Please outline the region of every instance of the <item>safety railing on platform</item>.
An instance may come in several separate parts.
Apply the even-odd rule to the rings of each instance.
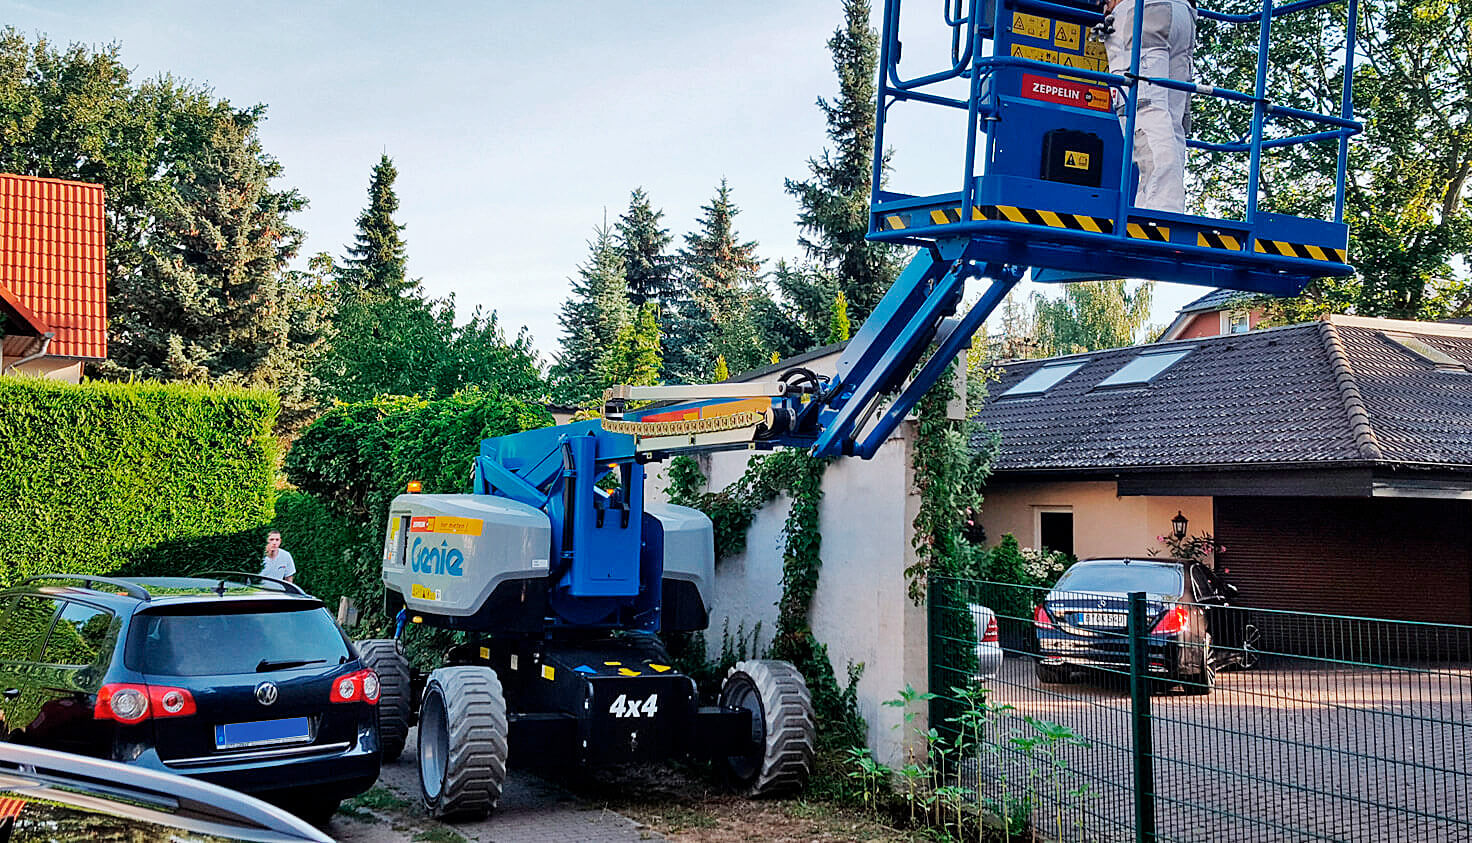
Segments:
[[[1231,606],[1222,602],[1186,603],[1152,594],[1082,593],[967,579],[933,579],[930,588],[932,727],[964,752],[952,759],[952,781],[989,810],[1006,819],[1016,838],[1068,841],[1188,841],[1261,840],[1411,841],[1472,839],[1472,636],[1472,627]]]
[[[1253,88],[1249,92],[1189,80],[1140,76],[1143,15],[1131,15],[1134,27],[1128,72],[1119,74],[1072,65],[1065,70],[1068,77],[1104,85],[1121,97],[1122,136],[1133,137],[1137,118],[1140,85],[1149,84],[1252,108],[1246,136],[1220,142],[1188,138],[1190,148],[1220,153],[1246,153],[1249,157],[1242,221],[1251,225],[1258,213],[1263,151],[1331,141],[1337,144],[1332,222],[1343,223],[1350,137],[1363,129],[1354,118],[1352,98],[1359,0],[1295,0],[1275,5],[1274,0],[1250,0],[1256,9],[1238,14],[1200,8],[1199,17],[1222,24],[1257,28],[1257,58]],[[999,69],[1012,68],[1057,74],[1059,65],[1026,56],[988,54],[996,34],[1013,25],[1009,16],[1017,12],[1074,23],[1087,29],[1104,23],[1100,7],[1087,1],[1076,4],[1043,0],[944,0],[943,21],[951,31],[951,65],[932,72],[903,78],[899,71],[901,0],[886,0],[880,54],[876,148],[884,151],[886,127],[892,106],[903,101],[939,106],[966,112],[966,143],[959,207],[970,208],[975,203],[979,140],[989,142],[982,160],[991,159],[989,127],[1000,111],[1000,85],[990,84]],[[1337,67],[1327,69],[1341,78],[1342,91],[1337,115],[1292,107],[1277,102],[1268,88],[1273,21],[1288,15],[1343,3],[1344,43]],[[1131,208],[1133,144],[1127,144],[1126,166],[1119,168],[1117,219],[1124,219]],[[887,189],[887,156],[875,155],[871,203],[877,207],[898,196]],[[1268,138],[1265,128],[1275,121],[1297,121],[1321,128]],[[943,85],[961,80],[970,86],[966,97],[944,93]],[[1127,226],[1119,225],[1111,234],[1122,239],[1128,237]]]

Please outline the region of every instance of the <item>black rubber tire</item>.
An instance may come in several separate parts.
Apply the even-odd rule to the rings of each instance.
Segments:
[[[1044,684],[1061,684],[1068,683],[1071,679],[1071,672],[1065,667],[1044,665],[1041,661],[1036,661],[1035,666],[1035,674],[1038,681]]]
[[[724,759],[726,771],[738,789],[748,796],[760,797],[792,792],[801,788],[810,776],[814,762],[816,734],[815,717],[809,690],[800,672],[789,662],[770,660],[739,661],[728,673],[720,693],[720,705],[747,709],[753,712],[752,749],[748,754]]]
[[[404,749],[411,720],[411,685],[409,664],[392,639],[371,639],[356,642],[364,666],[373,670],[379,675],[381,691],[377,707],[380,745],[382,749],[382,759],[385,763],[397,760]]]
[[[1202,648],[1202,671],[1181,681],[1181,685],[1184,692],[1189,695],[1209,695],[1215,687],[1217,673],[1213,661],[1215,655],[1212,651],[1209,635]]]
[[[423,801],[432,817],[444,819],[479,819],[498,805],[506,775],[508,721],[502,686],[494,670],[479,666],[461,666],[436,669],[429,677],[422,700],[418,740],[419,782]]]

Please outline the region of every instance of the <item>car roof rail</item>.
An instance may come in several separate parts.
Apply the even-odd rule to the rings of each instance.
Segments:
[[[223,583],[228,579],[237,579],[243,581],[258,581],[279,586],[281,591],[288,594],[306,595],[305,590],[293,583],[255,573],[232,571],[204,571],[189,575],[198,578],[220,579],[221,583],[221,591],[223,591]]]
[[[80,583],[82,588],[92,590],[104,590],[93,587],[94,583],[105,585],[121,589],[129,596],[145,601],[151,600],[152,595],[144,588],[136,583],[120,579],[94,575],[66,574],[45,574],[28,577],[18,585],[27,585],[51,582],[67,584]]]

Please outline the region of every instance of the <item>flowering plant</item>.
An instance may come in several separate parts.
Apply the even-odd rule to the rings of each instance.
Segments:
[[[1226,551],[1226,547],[1217,544],[1211,533],[1202,532],[1197,535],[1178,538],[1173,535],[1157,536],[1155,540],[1163,545],[1166,556],[1187,561],[1202,562],[1209,562],[1213,556]],[[1151,548],[1146,551],[1151,556],[1162,555],[1162,548]]]
[[[1022,560],[1022,570],[1028,580],[1028,584],[1052,586],[1073,561],[1069,555],[1060,551],[1028,548],[1019,549]]]

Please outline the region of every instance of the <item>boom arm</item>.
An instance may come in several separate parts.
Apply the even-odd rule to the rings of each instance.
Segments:
[[[940,241],[919,251],[848,344],[831,379],[797,368],[771,383],[659,387],[618,387],[606,393],[604,429],[632,435],[634,451],[647,459],[670,454],[701,452],[754,445],[808,447],[815,456],[871,456],[936,382],[970,338],[1021,277],[1022,268],[996,265],[980,266],[966,257],[967,240]],[[975,277],[986,277],[990,283],[981,298],[958,320],[950,320],[960,306],[966,280]],[[625,412],[628,401],[693,400],[686,404]],[[885,396],[893,397],[880,413]]]

